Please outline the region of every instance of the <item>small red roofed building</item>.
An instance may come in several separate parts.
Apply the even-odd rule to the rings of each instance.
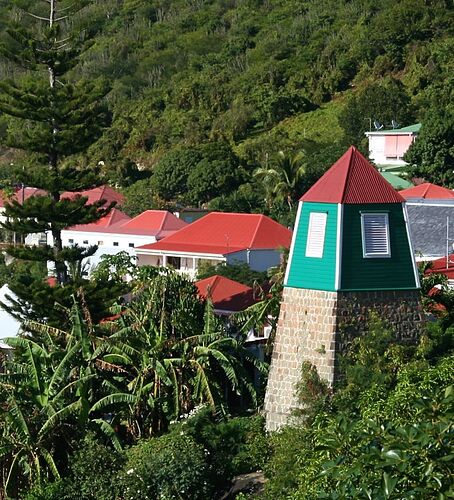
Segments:
[[[228,264],[247,263],[252,270],[263,271],[280,263],[280,247],[289,248],[291,239],[291,231],[268,217],[258,214],[228,213],[212,212],[158,242],[142,246],[136,249],[139,265],[147,265],[171,267],[194,278],[201,262],[215,265],[223,262]]]
[[[453,200],[454,203],[454,191],[447,188],[430,183],[424,183],[419,185],[399,191],[400,195],[407,201],[416,200]]]
[[[62,194],[61,198],[73,198],[79,195],[88,198],[86,203],[91,204],[104,199],[106,205],[113,202],[121,206],[124,202],[124,196],[109,186],[104,185],[94,188],[78,192],[66,192]],[[6,201],[16,201],[20,204],[31,197],[38,196],[45,196],[48,194],[45,190],[24,186],[17,189],[12,196],[7,196],[0,190],[0,223],[7,221],[3,214]],[[25,240],[25,244],[33,245],[44,244],[49,241],[49,237],[44,234],[39,233],[28,235]]]
[[[198,290],[199,294],[202,298],[211,300],[216,313],[223,315],[229,315],[244,310],[258,301],[254,297],[254,290],[250,287],[225,277],[219,275],[215,275],[205,279],[197,281],[194,283]]]
[[[216,314],[220,316],[228,317],[244,310],[262,300],[262,292],[256,292],[253,288],[230,279],[219,275],[215,275],[208,278],[194,282],[199,294],[202,298],[211,300]],[[271,327],[265,321],[260,331],[253,329],[249,331],[246,338],[249,348],[253,349],[257,357],[263,361],[264,355],[263,345],[269,337]]]
[[[115,253],[121,250],[132,249],[138,246],[155,242],[184,228],[187,224],[166,210],[147,210],[132,219],[115,207],[108,215],[93,223],[75,226],[61,232],[64,246],[71,246],[75,245],[84,246],[97,245],[104,248],[104,253],[110,253],[107,248],[116,249]]]

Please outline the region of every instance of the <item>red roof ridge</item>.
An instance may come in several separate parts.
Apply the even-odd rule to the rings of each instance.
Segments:
[[[423,197],[425,197],[429,190],[431,186],[431,184],[430,183],[426,183],[426,186],[423,192],[422,198]]]
[[[263,214],[257,214],[260,215],[259,220],[256,226],[250,242],[250,247],[252,247],[254,243],[255,237],[256,237],[259,230],[261,224],[264,219],[264,218]]]
[[[161,225],[159,228],[159,230],[163,230],[163,229],[166,225],[167,219],[169,218],[170,214],[170,212],[169,211],[165,211],[164,217],[162,218]]]
[[[352,158],[353,152],[357,149],[352,145],[348,150],[349,155],[349,159],[348,163],[349,167],[347,170],[345,181],[342,192],[342,195],[341,200],[345,199],[346,191],[350,178],[352,168],[351,170],[350,166],[351,168]]]

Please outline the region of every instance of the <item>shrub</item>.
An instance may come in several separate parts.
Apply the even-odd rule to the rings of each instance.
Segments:
[[[164,500],[184,498],[190,500],[210,498],[211,488],[207,481],[208,469],[205,458],[205,452],[202,446],[196,443],[192,437],[184,434],[170,433],[157,438],[141,441],[126,452],[127,460],[125,467],[119,478],[122,492],[122,496],[125,500],[155,498]]]
[[[206,459],[208,467],[208,477],[214,491],[221,491],[227,488],[233,476],[258,470],[263,468],[269,457],[269,449],[268,438],[265,433],[263,417],[257,415],[250,417],[238,417],[217,421],[209,409],[205,408],[186,421],[181,423],[174,427],[172,432],[181,432],[190,436],[206,450]]]
[[[81,445],[69,459],[68,472],[67,476],[58,481],[35,487],[26,495],[26,500],[111,500],[118,497],[118,487],[116,479],[124,460],[123,455],[97,441],[93,434],[88,434],[82,442]]]

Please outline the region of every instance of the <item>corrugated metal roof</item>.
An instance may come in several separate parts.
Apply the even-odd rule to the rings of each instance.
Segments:
[[[423,184],[400,191],[401,196],[408,200],[411,199],[450,199],[454,198],[454,191],[434,184],[428,183],[423,183]]]
[[[103,185],[95,188],[78,192],[64,192],[60,198],[73,198],[78,195],[80,195],[88,198],[87,204],[91,204],[102,199],[104,199],[108,204],[114,201],[118,204],[121,205],[125,200],[124,196],[107,185]],[[27,199],[33,196],[44,196],[48,194],[45,190],[32,187],[25,187],[22,189],[18,189],[11,198],[21,203],[22,199]],[[4,206],[5,199],[9,200],[0,190],[0,207]]]
[[[399,194],[354,146],[351,146],[343,156],[301,197],[301,201],[329,203],[358,204],[387,203],[402,203],[404,199]]]
[[[92,189],[76,192],[66,192],[62,194],[61,198],[72,198],[79,195],[88,198],[87,204],[92,204],[100,200],[104,200],[108,203],[115,202],[119,205],[123,204],[125,200],[124,196],[109,186],[103,185]]]
[[[390,172],[381,171],[380,174],[397,190],[410,188],[413,187],[413,184],[407,180],[404,179]]]
[[[289,248],[291,239],[291,231],[268,217],[258,214],[228,213],[212,212],[176,232],[157,243],[141,246],[140,249],[173,251],[183,252],[219,254],[223,255],[246,249],[275,249],[282,246]]]
[[[173,214],[164,210],[147,210],[138,215],[134,218],[122,225],[121,232],[132,234],[147,234],[151,231],[159,232],[162,231],[169,231],[174,232],[179,230],[188,225],[186,222],[178,218]]]
[[[373,135],[395,135],[404,134],[408,135],[409,134],[419,134],[422,124],[418,123],[412,125],[396,129],[378,130],[366,132],[366,136]]]
[[[74,226],[69,230],[81,231],[136,235],[141,235],[154,236],[158,239],[161,239],[176,232],[189,224],[178,218],[173,214],[164,210],[147,210],[132,219],[118,209],[114,208],[107,216],[93,223]]]
[[[454,254],[450,254],[447,259],[445,256],[431,262],[432,266],[431,268],[427,270],[425,274],[440,273],[444,274],[450,279],[454,279]]]
[[[195,282],[195,284],[201,297],[210,299],[215,309],[227,311],[241,311],[248,307],[257,301],[254,297],[253,289],[252,288],[230,279],[219,275],[214,276]]]
[[[129,216],[119,210],[120,209],[113,208],[107,215],[96,221],[88,224],[83,224],[74,226],[68,229],[73,231],[90,232],[104,232],[107,230],[111,230],[118,227],[122,225],[126,222],[130,220]]]

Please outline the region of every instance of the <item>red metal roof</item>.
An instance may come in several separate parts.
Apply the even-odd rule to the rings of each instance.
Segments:
[[[162,210],[150,210],[146,211],[132,219],[118,209],[114,208],[108,215],[96,222],[88,224],[75,226],[69,229],[77,231],[100,232],[120,234],[142,235],[153,236],[159,239],[174,233],[188,224],[179,219],[170,212]]]
[[[399,192],[406,200],[413,199],[450,199],[454,198],[454,191],[446,188],[429,183],[424,183],[417,186],[405,189]]]
[[[108,214],[97,221],[88,224],[84,224],[73,226],[68,230],[87,232],[106,232],[107,230],[110,232],[116,232],[112,229],[116,228],[115,229],[122,225],[126,222],[130,220],[129,216],[119,210],[120,209],[113,208]]]
[[[62,194],[62,198],[72,198],[78,195],[84,196],[88,197],[87,204],[91,204],[95,202],[100,200],[104,200],[108,203],[115,202],[119,205],[123,204],[125,200],[124,196],[112,188],[106,185],[104,185],[91,189],[78,192],[66,192]]]
[[[301,201],[329,203],[358,204],[383,203],[401,203],[405,201],[399,194],[354,146],[351,146],[315,184],[301,197]]]
[[[66,192],[62,194],[62,198],[72,198],[78,195],[89,197],[87,203],[91,204],[102,199],[106,200],[107,203],[116,202],[120,205],[124,203],[125,199],[123,195],[108,186],[104,185],[88,190],[77,192]],[[47,192],[41,189],[30,187],[26,187],[23,189],[18,189],[10,199],[14,199],[20,203],[21,203],[22,199],[27,199],[33,196],[40,196],[47,195]],[[4,203],[6,199],[1,191],[0,193],[0,207],[4,207]]]
[[[242,311],[257,301],[254,297],[253,289],[235,281],[219,275],[214,276],[195,282],[201,297],[206,298],[210,298],[215,309],[226,311]]]
[[[275,249],[279,247],[289,247],[291,240],[291,231],[268,217],[259,214],[227,213],[213,212],[208,214],[159,242],[138,247],[139,249],[165,251],[173,251],[193,253],[203,253],[223,255],[247,249]]]
[[[450,254],[447,260],[445,256],[438,259],[432,261],[432,267],[426,271],[426,274],[437,273],[441,273],[446,275],[450,279],[454,279],[454,254]]]
[[[33,196],[42,196],[47,194],[47,192],[43,190],[37,188],[29,187],[25,187],[22,189],[20,188],[10,197],[5,196],[3,191],[0,191],[0,207],[4,207],[6,201],[10,201],[15,200],[22,204],[22,200],[26,200]]]
[[[168,234],[172,234],[176,231],[181,229],[188,225],[186,222],[178,218],[173,214],[164,210],[147,210],[137,216],[124,224],[121,229],[121,232],[132,234],[150,234],[150,232],[160,233],[163,232],[162,238],[163,237]]]

